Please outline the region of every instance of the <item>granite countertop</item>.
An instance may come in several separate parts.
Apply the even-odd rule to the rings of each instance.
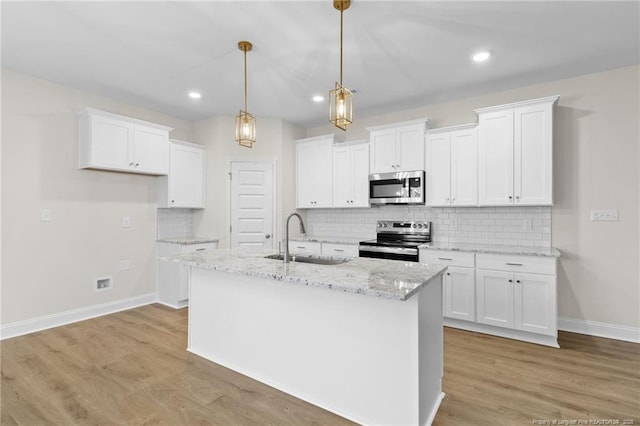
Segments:
[[[306,286],[320,287],[338,291],[365,295],[403,301],[408,299],[446,270],[446,266],[434,264],[423,264],[415,262],[362,258],[353,258],[344,263],[336,265],[322,265],[294,262],[285,265],[281,260],[265,259],[264,256],[275,253],[271,251],[243,251],[217,250],[186,254],[165,259],[191,266],[255,277],[259,277]]]
[[[476,244],[456,243],[430,243],[419,246],[419,248],[435,250],[468,252],[477,253],[495,254],[518,255],[550,257],[560,257],[561,253],[556,249],[552,247],[543,248],[537,247],[512,246],[486,245]]]
[[[216,243],[220,240],[216,238],[189,237],[185,237],[181,238],[161,239],[156,240],[158,242],[175,244],[186,245],[198,244],[211,243]]]
[[[361,241],[366,239],[361,238],[335,237],[315,237],[311,236],[299,235],[300,236],[291,237],[289,241],[308,242],[317,242],[337,244],[348,244],[357,245]]]

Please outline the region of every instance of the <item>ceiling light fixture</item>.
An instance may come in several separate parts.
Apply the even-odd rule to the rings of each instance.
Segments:
[[[491,57],[491,53],[492,52],[484,50],[486,51],[479,51],[475,53],[472,57],[473,61],[477,63],[486,61]]]
[[[335,88],[329,92],[329,121],[345,132],[348,124],[352,124],[352,94],[348,89],[343,86],[343,14],[344,10],[348,9],[350,5],[350,0],[333,0],[334,8],[340,11],[340,81],[335,83]]]
[[[244,110],[240,110],[239,114],[236,118],[236,140],[240,146],[252,148],[255,141],[256,128],[255,123],[255,118],[248,112],[247,105],[247,52],[252,51],[252,44],[247,41],[241,41],[238,43],[238,47],[244,54]]]
[[[320,95],[314,95],[312,99],[313,101],[318,103],[324,101],[324,97]]]
[[[191,91],[193,92],[189,92],[188,96],[192,99],[201,99],[202,95],[200,93]]]

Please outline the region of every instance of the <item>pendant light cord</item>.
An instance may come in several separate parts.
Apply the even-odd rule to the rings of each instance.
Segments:
[[[248,91],[247,86],[248,88],[247,79],[247,51],[245,48],[244,53],[244,96],[245,94],[244,99],[245,112],[247,112],[248,111],[247,106],[247,93]]]
[[[340,86],[343,87],[343,10],[341,10],[340,13]]]

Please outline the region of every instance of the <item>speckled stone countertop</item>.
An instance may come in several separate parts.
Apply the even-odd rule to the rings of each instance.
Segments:
[[[338,291],[365,295],[403,301],[408,299],[429,283],[435,280],[446,270],[446,266],[434,264],[422,264],[415,262],[362,258],[354,258],[344,263],[336,265],[322,265],[294,262],[285,265],[281,260],[267,259],[263,257],[275,252],[215,250],[186,254],[165,259],[191,266],[255,277],[259,277],[306,286],[320,287]]]
[[[300,236],[291,237],[289,241],[308,242],[318,242],[336,244],[349,244],[358,245],[360,241],[365,240],[361,238],[359,239],[343,237],[317,237],[300,235]]]
[[[556,248],[543,248],[516,246],[481,245],[477,244],[453,243],[429,243],[419,246],[419,248],[429,249],[434,250],[453,251],[494,254],[519,255],[533,256],[550,257],[560,257],[561,253]]]
[[[216,243],[220,241],[216,238],[212,238],[190,237],[182,237],[184,238],[162,239],[158,239],[157,242],[177,244],[184,245],[200,244],[207,243]]]

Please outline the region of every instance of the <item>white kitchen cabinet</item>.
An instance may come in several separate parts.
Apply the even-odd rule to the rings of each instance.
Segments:
[[[552,178],[553,154],[553,108],[558,99],[558,96],[545,98],[475,110],[479,117],[478,133],[478,204],[484,206],[501,205],[552,205],[553,185]]]
[[[301,209],[308,208],[331,208],[333,203],[333,153],[334,135],[323,136],[301,139],[296,141],[296,207]]]
[[[322,243],[318,241],[301,241],[289,240],[289,253],[296,255],[322,255]]]
[[[557,336],[557,315],[556,258],[539,258],[528,256],[517,256],[478,254],[476,258],[476,301],[477,321],[480,323],[534,333],[553,336]]]
[[[156,175],[167,175],[169,166],[169,140],[168,135],[172,128],[165,126],[90,108],[86,108],[78,113],[80,121],[79,168],[86,168]]]
[[[346,208],[353,207],[369,207],[369,143],[358,142],[342,144],[333,146],[333,207],[336,208],[342,207]]]
[[[458,319],[468,321],[475,321],[475,278],[474,274],[475,256],[473,253],[466,253],[447,251],[420,249],[420,263],[448,265],[448,268],[443,277],[443,313],[445,317]]]
[[[184,265],[169,261],[158,259],[157,266],[157,281],[158,301],[163,304],[170,306],[176,309],[186,307],[188,304],[189,294],[190,268]],[[157,257],[160,258],[183,254],[214,250],[217,248],[217,242],[212,242],[193,244],[185,244],[162,242],[157,242]]]
[[[158,207],[165,208],[204,208],[205,202],[205,184],[206,150],[204,146],[176,140],[170,140],[169,175],[158,177]]]
[[[478,204],[477,191],[477,124],[471,124],[427,131],[426,144],[426,156],[425,161],[426,169],[426,206],[474,206]]]
[[[422,119],[388,125],[366,128],[370,133],[371,154],[370,158],[370,173],[382,173],[404,171],[424,170],[424,133],[426,129],[431,128],[431,124],[428,119]]]
[[[332,243],[322,242],[321,249],[321,254],[326,256],[347,257],[358,257],[359,253],[358,244],[352,244]]]

